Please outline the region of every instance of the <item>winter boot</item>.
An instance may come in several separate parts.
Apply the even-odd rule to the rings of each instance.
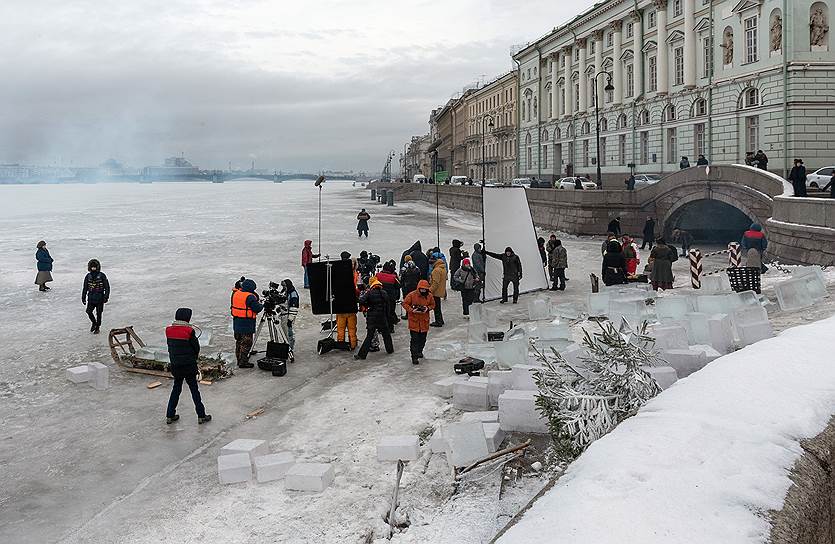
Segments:
[[[418,365],[419,363],[419,358],[417,355],[413,355],[411,359],[413,365]]]
[[[212,416],[208,414],[207,414],[203,417],[199,417],[198,420],[198,424],[202,424],[210,422],[212,420]]]
[[[180,415],[176,414],[172,417],[167,417],[166,420],[166,424],[171,424],[179,420],[179,416]]]

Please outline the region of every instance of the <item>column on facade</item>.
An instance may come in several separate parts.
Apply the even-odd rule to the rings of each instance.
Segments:
[[[696,87],[696,40],[697,38],[695,30],[695,0],[684,0],[684,33],[685,37],[684,50],[684,82],[686,87],[691,88]]]
[[[614,82],[613,101],[614,105],[621,105],[623,98],[623,66],[621,58],[622,52],[622,20],[616,20],[611,23],[611,28],[613,32],[613,78]]]
[[[603,30],[598,30],[593,33],[593,38],[595,41],[595,54],[594,58],[595,68],[595,76],[599,73],[603,71]],[[596,85],[596,94],[599,105],[603,106],[605,102],[604,97],[604,90],[606,79],[605,77],[599,77],[594,80]]]
[[[633,32],[633,72],[634,98],[636,101],[643,95],[644,91],[643,62],[643,27],[640,13],[636,11],[632,14]]]
[[[572,68],[572,47],[570,46],[563,49],[564,65],[564,76],[565,106],[563,113],[566,116],[570,116],[574,114],[573,89],[573,85],[571,80]]]
[[[666,44],[668,36],[667,23],[667,0],[655,0],[657,23],[657,62],[656,66],[657,70],[657,92],[660,94],[669,94],[669,56]]]
[[[558,78],[559,80],[559,61],[557,53],[550,54],[551,66],[551,119],[557,119],[559,115]]]
[[[587,109],[587,101],[588,91],[587,84],[588,80],[586,75],[587,61],[587,42],[586,38],[579,38],[576,43],[579,49],[578,63],[579,81],[579,88],[578,113],[585,113]]]

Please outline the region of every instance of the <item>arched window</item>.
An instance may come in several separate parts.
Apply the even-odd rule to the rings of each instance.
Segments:
[[[617,119],[616,126],[618,129],[622,129],[627,128],[627,118],[626,114],[620,114]]]
[[[750,87],[743,91],[739,99],[739,109],[745,109],[755,107],[760,105],[760,98],[758,89],[754,87]]]
[[[608,122],[606,118],[605,117],[600,120],[600,132],[604,132],[608,130]]]
[[[700,98],[695,100],[694,104],[693,104],[691,116],[694,117],[707,116],[707,102],[704,98]]]
[[[549,135],[547,129],[545,129],[544,131],[543,129],[542,138],[543,142],[547,142],[549,138]]]
[[[646,125],[650,124],[650,112],[647,110],[643,110],[639,115],[639,124],[642,125]]]
[[[566,138],[568,139],[573,138],[574,134],[574,129],[573,124],[569,124],[567,127],[566,132]]]
[[[586,135],[590,133],[590,125],[588,121],[587,121],[582,124],[581,129],[581,133],[582,135]]]
[[[674,105],[673,104],[669,104],[665,109],[665,120],[668,121],[675,121],[676,119],[676,110]]]
[[[561,132],[559,127],[555,127],[554,132],[554,139],[555,141],[561,139]]]
[[[529,146],[530,144],[531,146],[532,139],[531,134],[527,132],[525,140],[525,145]]]
[[[533,117],[536,118],[538,114],[537,99],[538,98],[534,97],[533,102]]]

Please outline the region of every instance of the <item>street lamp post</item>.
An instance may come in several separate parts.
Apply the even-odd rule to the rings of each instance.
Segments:
[[[494,118],[489,114],[484,116],[482,123],[482,188],[485,184],[486,180],[486,138],[487,128],[494,128]]]
[[[597,160],[596,170],[597,176],[597,184],[602,190],[601,156],[599,106],[599,98],[597,90],[597,83],[598,77],[604,74],[607,75],[607,83],[604,90],[608,92],[614,90],[614,87],[612,83],[612,73],[605,71],[601,71],[595,75],[593,83],[593,94],[595,106],[596,134]]]

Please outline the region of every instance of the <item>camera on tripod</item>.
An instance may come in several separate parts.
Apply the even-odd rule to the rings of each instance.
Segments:
[[[287,297],[284,291],[280,286],[280,285],[274,282],[269,282],[268,289],[261,292],[264,298],[263,304],[265,313],[270,314],[274,314],[277,307],[283,304],[287,301]]]

